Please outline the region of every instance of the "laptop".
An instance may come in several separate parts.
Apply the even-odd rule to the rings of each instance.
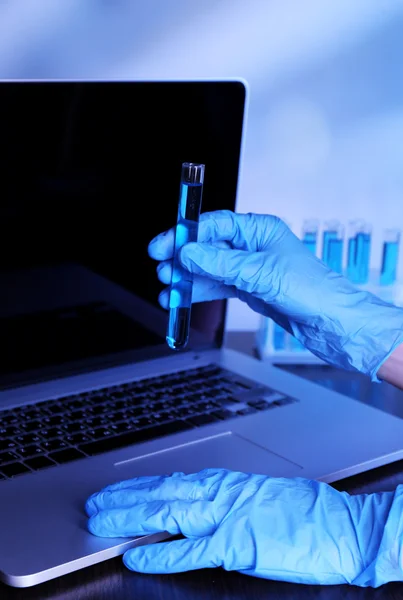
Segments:
[[[0,364],[0,572],[3,583],[25,588],[119,555],[131,547],[170,538],[167,531],[134,539],[101,539],[88,533],[84,504],[88,496],[109,483],[138,476],[190,472],[213,466],[279,477],[307,477],[329,482],[403,458],[403,421],[224,346],[226,302],[218,301],[193,305],[189,345],[181,352],[170,351],[165,341],[167,314],[156,302],[162,286],[156,277],[156,263],[147,256],[147,245],[155,235],[175,224],[182,161],[205,163],[203,211],[235,208],[247,108],[247,86],[243,80],[215,81],[104,82],[60,81],[0,82],[1,171],[0,302],[2,357]]]

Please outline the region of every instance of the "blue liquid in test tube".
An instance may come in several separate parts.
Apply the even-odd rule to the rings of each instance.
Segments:
[[[385,233],[385,238],[383,244],[383,250],[381,271],[380,280],[380,285],[391,285],[396,282],[399,253],[400,239],[400,231],[396,230],[387,230]]]
[[[316,234],[310,233],[306,233],[303,239],[303,242],[309,249],[313,254],[316,254],[316,245],[317,243]]]
[[[290,335],[291,341],[291,347],[292,351],[304,351],[306,350],[302,343],[296,338],[294,336]]]
[[[371,236],[370,229],[365,223],[359,222],[354,222],[350,224],[351,230],[348,243],[347,276],[353,283],[360,284],[364,284],[368,282],[369,276],[370,261],[371,241]]]
[[[202,198],[205,166],[203,164],[183,163],[182,168],[175,240],[175,244],[169,303],[169,316],[166,340],[169,347],[176,350],[182,349],[187,345],[189,336],[193,280],[192,274],[181,266],[178,257],[180,249],[187,243],[197,241],[198,227]]]
[[[323,239],[322,260],[333,270],[339,273],[343,272],[342,271],[343,245],[343,230],[341,226],[338,222],[332,222],[327,224],[327,228],[323,234]]]
[[[286,331],[279,325],[273,321],[273,346],[275,351],[280,351],[285,350],[286,344]]]

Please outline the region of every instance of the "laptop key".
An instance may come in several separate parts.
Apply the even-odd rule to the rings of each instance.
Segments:
[[[219,405],[223,407],[228,406],[235,406],[233,405],[240,402],[232,397],[223,397],[221,398],[217,398],[214,400],[215,404]]]
[[[0,455],[0,465],[6,463],[18,461],[21,458],[16,454],[13,452],[7,451],[5,452],[1,452]]]
[[[14,449],[17,447],[18,443],[13,440],[9,439],[1,440],[0,438],[0,452],[12,449]]]
[[[149,415],[151,416],[140,417],[142,418],[135,418],[131,420],[138,429],[142,429],[150,426],[155,424],[156,422],[153,416]]]
[[[171,421],[178,418],[177,417],[176,415],[172,413],[163,411],[165,412],[157,413],[153,414],[153,418],[154,418],[156,422],[161,423],[168,421]]]
[[[41,437],[35,434],[29,433],[31,434],[26,434],[19,436],[16,437],[14,441],[17,441],[21,446],[25,446],[33,444],[37,444],[41,441]]]
[[[76,434],[70,435],[66,437],[66,441],[71,444],[74,445],[91,441],[91,440],[90,436],[86,435],[83,433],[78,433]]]
[[[85,432],[88,428],[88,426],[85,422],[81,422],[77,421],[78,422],[64,424],[62,428],[65,433],[68,434],[72,434],[81,432]]]
[[[38,410],[27,410],[21,413],[20,412],[19,417],[23,418],[26,421],[30,421],[39,419],[43,416],[45,416],[45,413]]]
[[[207,424],[213,423],[214,422],[218,422],[218,419],[212,414],[202,414],[190,418],[188,419],[193,425],[197,426],[201,426]]]
[[[9,426],[5,427],[0,426],[0,437],[13,437],[21,433],[17,426],[11,425],[13,426]]]
[[[82,409],[83,403],[83,402],[84,401],[75,399],[76,400],[69,401],[65,403],[64,404],[66,410],[72,410],[70,411],[78,410]]]
[[[224,409],[216,411],[215,410],[212,414],[218,418],[219,419],[224,420],[228,419],[233,418],[238,415],[236,414],[238,413]]]
[[[237,411],[237,414],[243,416],[252,414],[257,412],[257,409],[253,407],[249,406],[249,407]]]
[[[177,421],[141,430],[137,430],[117,436],[111,437],[80,445],[78,448],[90,456],[129,446],[135,444],[191,429],[192,425],[183,421]]]
[[[49,453],[49,457],[57,463],[62,464],[74,461],[82,458],[86,458],[85,454],[75,448],[67,448],[69,449],[62,450],[55,452]]]
[[[24,461],[31,469],[36,470],[40,470],[47,467],[54,466],[55,462],[45,456],[39,456],[28,459]],[[2,466],[2,470],[4,473],[4,469]]]
[[[265,410],[270,408],[274,408],[276,406],[274,403],[270,403],[265,400],[259,399],[261,400],[253,400],[248,402],[248,405],[259,410]]]
[[[55,404],[51,406],[46,407],[48,408],[46,409],[52,414],[57,414],[65,412],[65,408],[61,405]]]
[[[3,473],[8,477],[12,477],[29,472],[31,472],[29,468],[23,464],[18,462],[14,462],[6,465],[3,465],[1,468],[2,473]]]
[[[54,416],[45,417],[42,419],[42,423],[47,427],[53,427],[57,426],[62,425],[67,422],[67,419],[62,415],[56,415]]]
[[[91,436],[95,438],[96,439],[101,439],[107,437],[108,437],[114,434],[113,430],[110,429],[105,427],[101,427],[90,431],[91,432]]]
[[[103,426],[107,426],[109,423],[111,421],[105,418],[97,417],[93,417],[95,418],[90,418],[86,419],[85,423],[87,423],[88,427],[92,429]]]
[[[59,428],[53,428],[49,429],[41,429],[40,432],[40,437],[44,438],[46,440],[50,440],[54,438],[63,437],[66,433],[63,429]]]
[[[197,410],[195,406],[184,406],[175,410],[175,413],[181,418],[191,417],[193,415],[197,414]]]
[[[46,441],[41,444],[44,449],[48,452],[55,451],[61,449],[67,448],[68,444],[64,441],[56,438],[52,440]]]
[[[12,414],[3,413],[1,414],[0,415],[0,424],[1,426],[5,426],[12,425],[18,423],[19,419],[16,414],[10,413]]]
[[[40,421],[36,420],[32,421],[29,421],[19,424],[20,429],[27,433],[31,432],[38,431],[43,427],[43,425]]]
[[[289,404],[295,403],[295,399],[288,397],[284,396],[284,397],[280,399],[275,401],[274,404],[277,406],[283,406]]]
[[[39,446],[33,445],[29,446],[23,447],[18,448],[18,452],[23,459],[38,455],[42,455],[44,454],[44,450]]]

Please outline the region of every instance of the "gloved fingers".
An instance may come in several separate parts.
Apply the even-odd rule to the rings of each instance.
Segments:
[[[213,568],[220,565],[212,549],[211,538],[209,537],[198,539],[186,539],[140,546],[126,551],[123,557],[123,561],[126,567],[133,571],[152,574],[159,574],[176,573],[205,568]]]
[[[189,243],[182,248],[180,254],[180,261],[187,269],[196,275],[213,278],[220,282],[245,292],[257,294],[261,293],[265,295],[265,301],[270,300],[270,294],[273,290],[273,300],[277,295],[278,285],[272,286],[274,274],[271,256],[266,252],[248,252],[240,250],[219,249],[202,243]]]
[[[228,471],[221,469],[206,469],[196,473],[188,474],[180,472],[162,476],[144,476],[118,482],[110,485],[91,495],[86,502],[86,515],[91,516],[103,508],[106,496],[114,493],[130,491],[134,492],[137,503],[142,500],[147,501],[161,500],[165,501],[182,500],[192,501],[199,500],[210,500],[214,498],[217,486],[224,478]]]
[[[163,261],[171,260],[174,254],[175,240],[176,226],[158,235],[149,243],[148,250],[150,257],[156,260]],[[213,233],[214,218],[215,212],[200,214],[200,218],[198,232],[198,241],[205,242],[212,241],[211,237]],[[217,213],[225,215],[225,222],[231,222],[231,215],[230,211],[217,211]],[[218,236],[216,242],[220,239]]]
[[[156,475],[135,477],[130,479],[122,480],[108,485],[103,488],[99,491],[91,495],[91,498],[96,496],[100,493],[112,491],[128,489],[132,489],[136,488],[141,489],[145,488],[145,489],[157,487],[167,479],[180,475],[186,475],[183,473],[174,473],[170,475],[162,475],[154,476]]]
[[[155,260],[162,261],[172,260],[174,253],[176,227],[173,227],[168,230],[158,235],[149,243],[148,250],[149,256]],[[200,242],[209,242],[216,244],[220,247],[231,247],[229,243],[226,240],[225,236],[221,238],[218,235],[216,239],[211,239],[212,227],[210,215],[214,215],[216,213],[203,213],[200,217],[197,240]],[[229,213],[229,211],[216,211],[219,212]]]
[[[226,285],[204,277],[195,277],[192,292],[192,303],[195,304],[201,302],[225,299],[237,297],[237,290],[232,286],[226,286]],[[162,308],[169,309],[170,288],[165,288],[159,295],[158,300]]]
[[[91,516],[88,522],[88,530],[95,535],[103,537],[126,537],[139,536],[163,531],[167,531],[173,535],[180,534],[191,537],[199,537],[212,534],[217,529],[212,502],[204,501],[197,501],[193,502],[178,500],[169,502],[164,500],[154,501],[141,501],[133,499],[133,491],[130,495],[133,503],[130,507],[123,494],[121,499],[115,494],[109,495],[109,502],[104,498],[103,504],[112,507],[103,509]],[[118,504],[123,501],[123,506]]]
[[[174,254],[175,244],[176,226],[161,233],[151,240],[148,246],[148,255],[155,260],[162,260],[160,261],[172,260]],[[204,233],[204,223],[209,221],[209,216],[215,213],[206,213],[201,215],[200,214],[200,219],[197,237],[198,241],[206,241]],[[206,232],[207,237],[209,237],[208,229],[207,227]],[[221,212],[230,212],[228,211],[218,211]],[[218,237],[216,241],[220,241]]]
[[[233,247],[245,250],[257,250],[257,245],[258,237],[256,229],[256,215],[248,214],[238,214],[228,210],[220,210],[204,213],[200,218],[198,241],[199,243],[214,244],[220,241],[226,241]]]
[[[86,501],[85,506],[85,510],[88,517],[90,517],[102,509],[103,498],[108,494],[115,493],[122,491],[131,490],[137,487],[138,490],[146,489],[146,493],[151,489],[158,488],[158,485],[164,481],[168,476],[143,476],[141,477],[124,480],[111,484],[90,495]]]
[[[164,260],[159,263],[156,270],[158,278],[163,284],[167,285],[171,284],[172,273],[173,267],[172,260]],[[225,243],[221,243],[214,246],[216,247],[225,249],[226,247],[228,250],[228,245]]]
[[[175,235],[175,227],[173,227],[168,230],[159,234],[149,243],[148,248],[148,253],[150,257],[156,260],[161,261],[172,259],[174,251]]]
[[[168,285],[171,283],[172,271],[172,260],[164,260],[159,263],[156,270],[157,272],[158,279],[164,284]]]
[[[215,244],[219,242],[228,242],[233,248],[250,251],[262,250],[274,237],[278,233],[289,231],[286,225],[277,217],[270,215],[240,214],[225,210],[202,213],[200,217],[197,239],[199,243]],[[174,251],[175,229],[174,227],[160,234],[151,241],[148,247],[149,255],[156,260],[168,260],[172,258]]]
[[[220,241],[225,241],[234,249],[256,252],[265,249],[268,243],[272,242],[283,235],[285,233],[290,231],[284,222],[280,219],[272,215],[262,215],[250,213],[244,214],[235,213],[228,210],[206,212],[200,217],[199,233],[197,241],[200,243],[215,244]]]
[[[206,277],[201,277],[196,275],[193,279],[192,299],[192,303],[225,299],[236,297],[237,293],[235,288],[218,282]],[[172,260],[167,260],[159,263],[157,270],[158,279],[164,284],[169,286],[171,282],[172,272]],[[169,287],[160,293],[159,298],[159,304],[165,309],[169,309],[169,295],[170,291]]]

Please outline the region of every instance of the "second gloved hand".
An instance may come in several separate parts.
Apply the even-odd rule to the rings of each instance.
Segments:
[[[187,538],[129,549],[124,556],[125,565],[130,569],[145,573],[171,573],[218,566],[263,578],[309,584],[350,584],[377,587],[388,581],[403,581],[403,495],[400,487],[394,492],[355,496],[335,490],[327,484],[300,478],[292,479],[275,478],[217,469],[207,469],[195,474],[176,473],[165,477],[141,477],[112,485],[93,495],[87,500],[88,527],[91,533],[105,537],[129,537],[164,531],[174,534],[183,534]]]
[[[357,289],[344,277],[332,271],[312,254],[281,220],[270,215],[238,214],[227,211],[217,211],[201,215],[198,242],[185,245],[180,252],[181,264],[194,274],[193,302],[235,297],[240,298],[254,310],[273,319],[296,337],[306,347],[319,357],[327,362],[346,369],[354,369],[368,375],[376,381],[379,368],[389,355],[403,340],[403,310],[386,303],[368,292]],[[155,237],[149,246],[149,255],[160,262],[157,274],[163,283],[169,284],[171,277],[171,261],[174,250],[174,229]],[[168,307],[168,289],[160,294],[160,305]]]

